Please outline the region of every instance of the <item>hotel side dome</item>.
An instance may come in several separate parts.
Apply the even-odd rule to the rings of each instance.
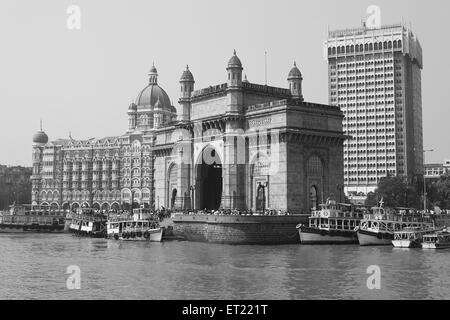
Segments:
[[[49,138],[45,132],[41,130],[41,131],[36,132],[33,137],[33,143],[38,144],[44,144],[48,143]]]

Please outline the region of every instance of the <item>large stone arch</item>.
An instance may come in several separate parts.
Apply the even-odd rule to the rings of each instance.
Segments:
[[[194,171],[195,171],[196,190],[195,199],[195,205],[197,209],[216,210],[220,208],[222,198],[223,186],[223,176],[222,159],[216,149],[213,145],[207,144],[199,155],[196,162]]]

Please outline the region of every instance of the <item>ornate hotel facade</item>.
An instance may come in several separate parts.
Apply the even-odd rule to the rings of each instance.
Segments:
[[[227,64],[227,82],[195,91],[193,75],[187,66],[180,79],[180,98],[176,107],[171,105],[168,95],[159,85],[157,71],[154,65],[150,70],[148,83],[128,109],[128,130],[123,135],[90,140],[58,139],[50,142],[42,128],[33,138],[32,200],[34,204],[43,204],[72,209],[85,205],[99,209],[128,209],[132,204],[141,205],[156,209],[166,208],[174,210],[201,209],[237,209],[260,210],[268,208],[298,213],[307,211],[329,197],[339,198],[343,181],[343,143],[345,139],[342,128],[343,115],[338,107],[305,102],[302,93],[302,74],[295,64],[288,76],[289,89],[254,84],[243,78],[241,60],[234,54]]]

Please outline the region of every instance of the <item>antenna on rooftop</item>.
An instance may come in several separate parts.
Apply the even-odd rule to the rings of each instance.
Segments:
[[[265,51],[265,84],[267,87],[267,51]]]

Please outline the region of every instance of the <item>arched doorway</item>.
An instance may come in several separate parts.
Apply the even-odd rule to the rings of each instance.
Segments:
[[[176,188],[172,190],[171,200],[170,205],[171,205],[170,208],[173,209],[175,205],[175,202],[177,194],[177,190]]]
[[[310,205],[311,209],[316,210],[318,210],[318,193],[317,188],[316,186],[312,186],[310,190]]]
[[[219,209],[221,204],[222,190],[222,163],[215,149],[211,147],[206,147],[203,151],[200,157],[201,158],[196,167],[196,172],[198,189],[198,193],[196,198],[197,202],[196,207],[200,209],[215,210]]]
[[[263,211],[266,209],[265,206],[266,202],[265,191],[265,186],[264,186],[261,184],[259,184],[257,188],[256,197],[256,210],[259,211]]]
[[[307,186],[309,186],[309,197],[307,200],[308,205],[307,210],[314,208],[319,209],[320,201],[324,202],[324,167],[324,163],[322,159],[317,155],[313,155],[308,159],[306,168],[307,178]]]
[[[96,203],[93,204],[92,208],[95,210],[100,210],[100,204],[96,202]]]

